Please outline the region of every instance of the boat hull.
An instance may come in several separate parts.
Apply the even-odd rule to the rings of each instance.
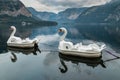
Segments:
[[[60,53],[59,52],[59,56],[62,60],[66,61],[70,61],[74,63],[75,61],[75,63],[79,63],[80,61],[80,63],[93,64],[98,64],[102,62],[102,58],[100,57],[90,59],[92,58],[79,57],[73,56],[64,55]]]
[[[35,48],[19,48],[7,47],[8,51],[18,52],[29,53],[30,53],[35,51]]]
[[[84,52],[80,51],[82,52],[78,51],[74,51],[64,50],[59,50],[60,53],[65,55],[76,56],[90,58],[94,58],[101,57],[101,52],[91,52],[93,51]]]
[[[7,43],[8,48],[9,47],[18,48],[31,48],[35,47],[35,43],[31,43],[27,44],[28,43],[21,44],[11,43]]]

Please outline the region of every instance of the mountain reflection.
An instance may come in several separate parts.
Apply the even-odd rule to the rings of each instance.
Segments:
[[[89,68],[90,67],[94,68],[99,66],[99,64],[102,68],[106,68],[108,67],[104,64],[115,60],[116,60],[120,59],[120,57],[113,57],[105,60],[105,56],[104,58],[105,55],[106,56],[105,54],[104,56],[103,57],[97,58],[90,58],[76,57],[70,56],[61,54],[60,52],[59,55],[61,66],[60,65],[59,69],[61,73],[65,73],[69,70],[68,66],[69,67],[66,63],[71,62],[72,64],[76,64],[76,66],[78,66],[82,64],[86,64]],[[109,55],[108,55],[109,57],[111,56]],[[79,66],[79,68],[80,68],[80,67]]]
[[[96,80],[96,75],[98,79],[99,80],[103,80],[112,79],[113,77],[117,80],[119,77],[120,70],[119,67],[120,63],[120,58],[116,58],[115,56],[110,55],[111,52],[113,55],[120,56],[119,54],[120,50],[119,41],[120,34],[119,30],[120,30],[119,26],[99,25],[66,25],[60,24],[57,26],[43,26],[45,27],[37,26],[22,26],[15,24],[16,25],[12,24],[12,25],[16,26],[17,30],[16,35],[22,38],[30,37],[28,38],[36,38],[34,37],[40,38],[38,49],[42,50],[41,51],[41,55],[39,50],[35,49],[15,49],[7,48],[7,47],[6,43],[11,33],[11,31],[9,31],[9,26],[10,28],[11,24],[1,24],[0,31],[1,32],[0,37],[0,57],[1,63],[0,61],[1,66],[0,70],[1,72],[0,74],[1,80],[17,80],[15,79],[24,80],[47,80],[52,79],[50,80],[56,79],[61,80],[65,79],[70,80],[68,79],[76,80],[80,80],[78,79],[85,80]],[[58,50],[59,38],[60,37],[57,33],[57,30],[61,27],[65,27],[68,31],[68,35],[66,36],[66,40],[71,41],[75,44],[82,41],[84,45],[85,44],[95,42],[105,43],[107,48],[105,49],[110,52],[110,53],[103,51],[102,56],[101,58],[93,59],[88,59],[79,57],[72,57],[59,54]]]

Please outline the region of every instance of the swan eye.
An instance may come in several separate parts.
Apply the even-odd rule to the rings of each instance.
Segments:
[[[60,32],[62,32],[62,29],[57,30]]]

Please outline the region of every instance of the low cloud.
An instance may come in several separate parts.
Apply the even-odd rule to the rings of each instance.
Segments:
[[[73,8],[87,7],[93,6],[100,5],[104,4],[112,0],[21,0],[26,6],[30,6],[33,7],[39,11],[44,11],[53,12],[57,13],[57,12],[65,10],[67,8],[71,8],[75,7]]]
[[[66,7],[81,7],[86,6],[87,7],[97,5],[106,4],[104,3],[111,1],[109,0],[36,0],[39,2],[47,6],[53,6],[57,7],[61,6]]]

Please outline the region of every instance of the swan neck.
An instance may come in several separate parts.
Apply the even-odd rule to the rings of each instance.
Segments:
[[[14,35],[16,31],[16,29],[14,29],[10,36],[14,36]]]
[[[67,31],[65,30],[63,35],[61,36],[61,40],[62,42],[65,38],[67,34]]]
[[[14,29],[9,38],[7,42],[8,43],[10,42],[12,35],[13,37],[16,31],[16,29]]]

